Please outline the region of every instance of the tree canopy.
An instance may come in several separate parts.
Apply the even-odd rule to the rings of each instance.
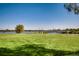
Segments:
[[[65,3],[64,6],[69,12],[74,12],[74,14],[79,14],[79,4],[77,3]]]
[[[17,24],[15,29],[16,33],[20,33],[24,31],[24,26],[19,24],[18,26]]]

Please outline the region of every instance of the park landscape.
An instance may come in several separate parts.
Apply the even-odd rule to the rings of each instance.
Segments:
[[[75,28],[73,27],[71,28],[71,27],[66,27],[66,28],[64,28],[65,27],[64,24],[63,25],[64,27],[63,27],[64,29],[61,29],[61,27],[58,28],[54,28],[54,29],[48,29],[46,28],[44,29],[45,28],[37,29],[35,28],[34,30],[33,27],[29,29],[28,29],[28,24],[27,25],[23,25],[27,23],[22,20],[19,20],[17,21],[15,20],[13,21],[13,20],[7,20],[5,18],[9,19],[10,18],[10,19],[12,19],[12,17],[15,17],[14,19],[20,19],[20,18],[17,18],[15,17],[17,15],[21,17],[25,17],[26,18],[24,14],[25,14],[25,12],[23,12],[25,8],[25,7],[28,7],[29,6],[29,8],[26,8],[26,9],[28,9],[27,12],[29,14],[28,11],[30,12],[30,14],[33,13],[33,11],[37,13],[34,13],[34,15],[31,16],[34,16],[35,15],[36,16],[36,14],[38,15],[38,14],[40,14],[40,13],[38,13],[38,11],[35,11],[36,7],[37,7],[37,10],[41,10],[39,9],[41,7],[43,6],[44,10],[47,9],[45,12],[43,11],[44,13],[50,11],[49,9],[52,9],[48,7],[56,7],[55,10],[57,7],[56,6],[51,6],[51,5],[57,5],[52,3],[51,4],[39,4],[39,5],[38,4],[32,4],[32,5],[31,4],[0,4],[0,8],[3,8],[1,9],[2,14],[0,14],[0,17],[2,15],[2,17],[0,18],[1,24],[0,27],[4,28],[4,29],[2,29],[0,30],[1,33],[0,33],[0,56],[79,56],[79,27],[76,28],[76,27]],[[74,14],[72,16],[70,16],[70,19],[72,19],[71,21],[68,21],[70,24],[73,25],[73,22],[75,22],[76,25],[78,25],[79,23],[78,23],[78,20],[75,20],[76,19],[79,18],[78,16],[78,13],[79,13],[79,9],[75,3],[74,4],[68,3],[68,4],[62,4],[62,6],[65,6],[63,7],[67,11],[66,13],[68,12],[69,15]],[[41,25],[38,23],[37,22],[39,22],[42,21],[43,23],[45,23],[45,20],[44,21],[43,20],[40,20],[40,21],[39,20],[37,21],[36,19],[34,22],[37,23],[36,25],[38,24],[38,25]],[[2,24],[8,24],[11,25],[11,27],[8,26],[7,25],[1,26]],[[24,8],[23,10],[21,8],[20,11],[17,11],[17,9],[19,9],[21,7]],[[34,10],[32,11],[33,10],[29,11],[30,9],[29,8],[35,8]],[[31,27],[33,25],[35,25],[32,23],[33,20],[30,20],[31,23],[30,24],[32,23]],[[45,16],[51,15],[49,14],[51,12],[47,13],[48,15],[45,15]],[[8,33],[8,32],[15,32],[15,33]],[[77,17],[72,19],[72,16],[74,17]],[[28,20],[24,19],[24,20],[29,22]],[[55,20],[52,20],[52,22],[55,22]],[[10,9],[11,11],[8,11],[8,9]],[[56,16],[54,16],[56,19],[57,15]],[[60,22],[57,20],[56,22]],[[14,7],[17,6],[17,8]],[[69,11],[71,14],[69,14]],[[21,13],[22,15],[19,15]],[[29,31],[30,33],[27,33]],[[46,18],[44,17],[43,19]],[[59,3],[58,5],[60,5]],[[2,5],[3,7],[1,7]],[[14,11],[12,9],[14,9]],[[57,9],[57,11],[59,10]],[[14,12],[12,13],[12,11]],[[23,19],[23,18],[21,18],[21,19]],[[2,21],[1,19],[3,19]],[[61,19],[60,21],[62,21]],[[75,21],[73,21],[74,19]],[[73,21],[72,23],[71,21]],[[51,23],[49,22],[49,24]],[[66,22],[65,24],[67,24]],[[14,27],[14,25],[16,26]],[[14,28],[13,30],[12,28]],[[61,13],[61,12],[58,12]],[[59,16],[60,14],[58,15]],[[39,16],[42,17],[42,16]],[[48,21],[46,22],[47,23]],[[53,27],[53,26],[50,26]],[[7,5],[5,6],[5,5]],[[25,6],[25,5],[27,5]],[[40,5],[42,5],[40,6]],[[31,7],[31,6],[33,6]],[[8,7],[6,8],[6,7]],[[7,9],[7,8],[9,8]],[[9,13],[9,12],[11,12]],[[16,13],[16,12],[18,12]],[[63,23],[61,22],[61,23]],[[69,24],[68,25],[69,26]],[[7,28],[5,29],[5,28]],[[25,32],[27,32],[25,33]],[[39,7],[39,8],[38,7]],[[65,8],[64,7],[65,7]],[[15,8],[15,9],[14,8]],[[6,9],[6,10],[5,9]],[[3,12],[2,11],[3,11]],[[23,14],[22,14],[23,13]],[[7,16],[8,15],[8,16]],[[11,15],[11,16],[10,15]],[[74,16],[73,16],[74,15]],[[10,16],[10,17],[9,16]],[[29,17],[29,16],[28,16]],[[51,16],[52,17],[52,16]],[[64,16],[63,16],[64,17]],[[67,16],[68,17],[68,16]],[[9,17],[9,18],[8,17]],[[11,17],[11,18],[10,18]],[[33,17],[32,17],[33,18]],[[35,17],[36,18],[36,17]],[[38,17],[37,17],[38,18]],[[50,17],[49,17],[50,18]],[[30,18],[29,18],[30,19]],[[48,19],[47,19],[48,20]],[[64,20],[65,21],[65,20]],[[75,21],[76,21],[76,22]],[[71,23],[70,22],[71,22]],[[21,24],[20,24],[21,23]],[[57,24],[57,23],[56,23]],[[18,24],[18,25],[17,25]],[[43,24],[44,25],[44,24]],[[59,25],[59,24],[58,24]],[[74,25],[75,26],[75,25]],[[37,26],[38,27],[38,26]],[[56,26],[55,26],[56,27]],[[50,33],[51,33],[51,34]]]

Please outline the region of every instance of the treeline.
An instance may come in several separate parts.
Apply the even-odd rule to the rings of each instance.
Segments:
[[[67,34],[79,34],[79,28],[75,29],[74,28],[72,29],[65,29],[63,30],[59,29],[47,30],[24,30],[24,32],[28,32],[35,33],[42,33],[46,34],[49,33],[54,33]],[[3,33],[8,32],[16,32],[16,30],[12,30],[6,29],[4,30],[0,30],[0,32],[5,32]]]
[[[61,32],[64,34],[79,34],[79,28],[75,29],[66,29]]]
[[[7,29],[3,30],[0,30],[0,32],[15,32],[15,30],[12,30]]]

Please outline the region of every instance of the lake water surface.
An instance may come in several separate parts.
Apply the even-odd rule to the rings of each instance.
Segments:
[[[16,34],[16,32],[0,32],[0,34]],[[25,34],[32,34],[34,32],[22,32]],[[55,32],[49,32],[51,33],[47,33],[50,34],[59,34]]]

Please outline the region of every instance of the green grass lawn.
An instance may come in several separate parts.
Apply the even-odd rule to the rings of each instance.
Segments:
[[[66,56],[64,55],[70,56],[71,54],[71,56],[75,55],[78,56],[79,54],[79,35],[77,34],[0,34],[0,56],[3,56],[1,55],[6,56],[7,55],[8,56],[12,55],[13,56]]]

